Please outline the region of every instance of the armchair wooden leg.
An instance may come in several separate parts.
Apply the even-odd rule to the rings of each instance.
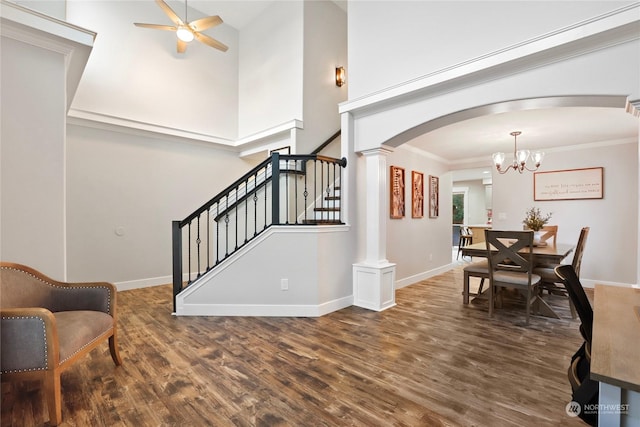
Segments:
[[[60,371],[56,369],[46,372],[44,379],[44,390],[48,408],[50,423],[53,426],[57,426],[62,422],[61,405],[61,394],[60,375]]]
[[[109,343],[110,353],[113,360],[116,366],[118,366],[122,365],[122,361],[119,352],[116,335],[115,332],[114,333],[109,339]]]

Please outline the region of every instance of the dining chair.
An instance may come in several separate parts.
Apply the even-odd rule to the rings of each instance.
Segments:
[[[568,372],[568,379],[572,389],[572,401],[577,402],[583,409],[587,404],[592,408],[598,408],[599,398],[599,382],[591,379],[590,374],[591,349],[593,322],[594,315],[592,307],[576,272],[573,266],[568,264],[555,267],[556,275],[562,282],[580,318],[581,322],[579,329],[584,340],[581,346],[572,357]],[[597,425],[597,410],[586,413],[582,410],[579,414],[580,418],[593,426]]]
[[[554,247],[556,245],[558,228],[558,225],[546,225],[541,228],[540,242],[547,244],[551,242]],[[527,231],[529,230],[527,226],[523,226],[523,230]]]
[[[550,294],[568,296],[567,291],[562,279],[556,273],[555,268],[563,264],[540,265],[534,268],[533,273],[538,275],[542,278],[542,282],[540,286],[540,291],[546,290]],[[585,249],[587,238],[591,227],[582,227],[574,254],[571,265],[579,278],[583,254]],[[573,301],[570,297],[569,302],[572,318],[576,319],[576,310]]]
[[[473,234],[470,228],[468,227],[460,227],[460,232],[458,246],[458,250],[456,258],[456,261],[459,257],[461,252],[461,248],[465,246],[470,245],[472,242]]]
[[[540,276],[533,274],[533,231],[485,230],[485,237],[488,256],[489,286],[489,315],[493,316],[496,294],[499,288],[513,288],[525,297],[526,315],[526,324],[528,325],[532,307],[534,307],[539,297],[537,288],[541,280]]]
[[[488,261],[485,260],[476,262],[466,265],[463,269],[463,303],[468,305],[470,295],[477,296],[481,295],[484,287],[485,279],[489,279],[489,272]],[[470,293],[470,277],[475,277],[481,280],[477,293]]]

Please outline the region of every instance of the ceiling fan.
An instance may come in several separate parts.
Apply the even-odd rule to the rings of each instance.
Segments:
[[[187,1],[185,0],[185,22],[178,16],[164,0],[155,0],[155,1],[176,26],[140,23],[133,23],[139,27],[169,31],[175,31],[177,35],[177,53],[183,53],[186,49],[187,43],[195,39],[213,48],[226,52],[228,48],[226,45],[200,32],[218,25],[224,21],[218,16],[211,16],[188,22],[187,11]]]

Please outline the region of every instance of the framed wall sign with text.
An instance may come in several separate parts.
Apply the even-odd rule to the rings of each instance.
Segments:
[[[603,199],[603,167],[551,171],[547,172],[534,172],[534,201],[592,199]]]

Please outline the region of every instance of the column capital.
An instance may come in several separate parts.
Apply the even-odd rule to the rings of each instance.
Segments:
[[[360,151],[360,153],[366,156],[381,155],[385,156],[389,154],[394,152],[394,149],[390,147],[382,146],[381,147],[371,148],[373,149],[368,149]]]
[[[637,100],[628,100],[627,102],[626,111],[636,117],[640,117],[640,99],[635,99]]]

